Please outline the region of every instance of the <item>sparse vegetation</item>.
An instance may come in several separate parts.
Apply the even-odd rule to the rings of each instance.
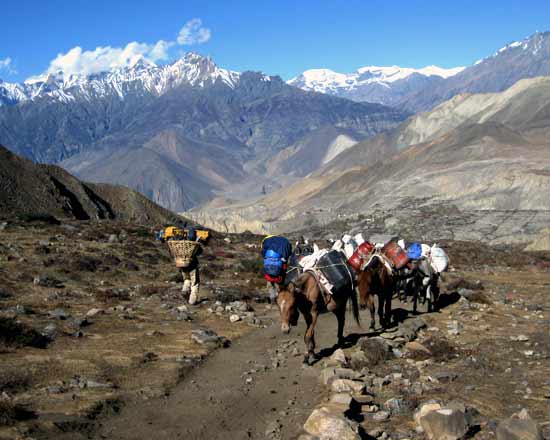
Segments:
[[[14,348],[28,346],[39,348],[46,348],[49,342],[49,338],[41,334],[32,328],[11,318],[0,317],[0,345],[3,345]]]

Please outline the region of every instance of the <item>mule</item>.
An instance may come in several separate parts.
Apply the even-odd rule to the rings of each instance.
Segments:
[[[277,298],[281,320],[281,329],[284,334],[288,334],[293,326],[297,326],[300,313],[304,316],[307,328],[304,337],[306,351],[304,357],[304,363],[311,365],[315,362],[315,327],[319,315],[330,311],[336,316],[338,324],[337,335],[339,347],[343,345],[344,341],[343,335],[347,302],[351,299],[352,313],[356,323],[360,325],[358,301],[353,286],[349,286],[331,295],[325,293],[315,276],[310,272],[305,272],[293,282],[280,289]]]
[[[371,261],[368,267],[358,273],[358,286],[361,309],[369,308],[371,317],[370,329],[375,329],[375,307],[374,296],[378,295],[378,312],[380,325],[384,328],[391,326],[392,310],[391,304],[393,295],[395,290],[395,282],[390,271],[378,257],[374,257]]]

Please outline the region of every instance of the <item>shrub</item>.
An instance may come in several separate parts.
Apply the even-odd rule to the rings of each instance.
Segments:
[[[35,330],[11,318],[6,318],[0,317],[0,344],[16,348],[25,346],[29,346],[37,348],[45,348],[49,342],[49,338],[41,334]]]

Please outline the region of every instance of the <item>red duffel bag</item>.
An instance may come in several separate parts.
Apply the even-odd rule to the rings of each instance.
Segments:
[[[394,241],[389,241],[391,242],[386,243],[382,249],[382,253],[390,260],[396,269],[400,269],[404,267],[410,261],[405,251]]]
[[[356,250],[348,261],[351,267],[358,271],[362,269],[363,261],[367,259],[374,249],[374,245],[366,241],[360,245]]]

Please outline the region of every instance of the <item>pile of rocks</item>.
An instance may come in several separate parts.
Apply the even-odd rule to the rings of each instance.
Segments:
[[[257,327],[262,326],[262,322],[256,315],[252,306],[248,302],[236,300],[224,305],[224,303],[220,301],[216,301],[213,306],[208,308],[207,311],[212,314],[222,317],[227,315],[230,322],[235,323],[242,321],[249,325]]]
[[[424,373],[424,368],[434,363],[429,348],[415,340],[420,330],[427,326],[420,317],[404,321],[396,328],[375,337],[360,338],[354,351],[347,353],[338,348],[326,362],[320,374],[320,381],[330,391],[327,400],[313,411],[304,425],[305,434],[301,436],[301,440],[359,439],[372,438],[388,440],[422,438],[433,440],[459,440],[475,434],[482,425],[492,424],[491,430],[496,432],[496,440],[543,440],[538,423],[531,419],[525,410],[500,423],[490,422],[482,418],[476,409],[458,401],[446,402],[422,399],[424,394],[456,379],[456,373],[445,371],[430,375]],[[400,424],[399,432],[391,432],[392,420]],[[388,368],[395,372],[379,377],[374,370],[387,372]],[[419,354],[426,356],[421,360],[416,360]],[[414,424],[405,422],[413,418]],[[391,360],[400,360],[396,362],[387,362]]]

